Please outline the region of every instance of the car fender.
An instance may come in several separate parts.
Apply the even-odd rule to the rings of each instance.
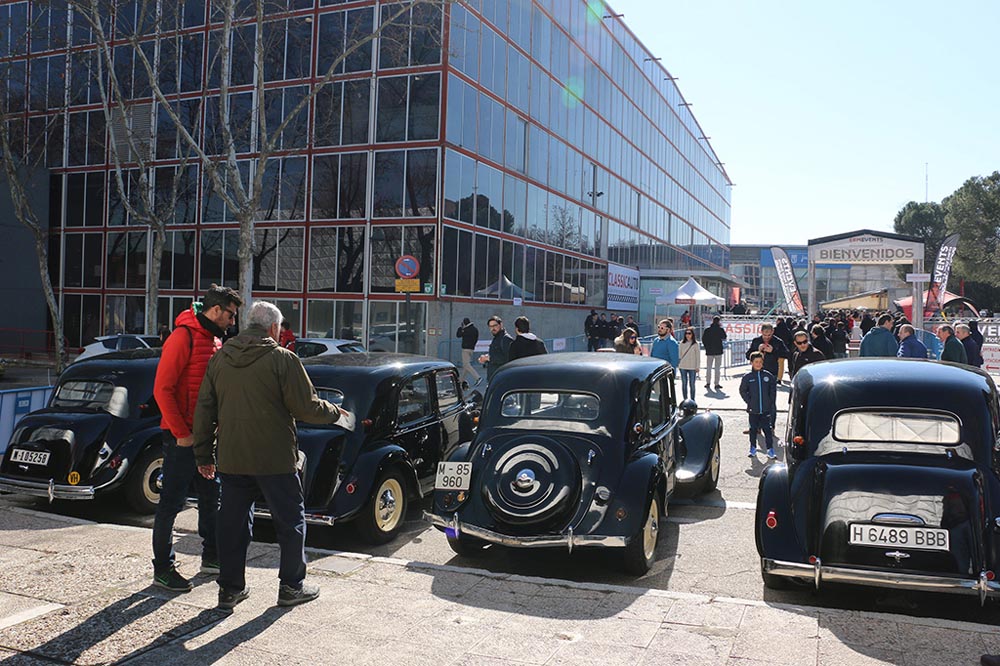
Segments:
[[[715,443],[721,440],[723,425],[720,416],[712,412],[703,412],[683,419],[677,424],[678,436],[682,444],[683,457],[679,462],[676,482],[680,485],[698,482],[705,475],[709,467]]]
[[[602,523],[596,532],[613,536],[631,537],[637,534],[644,521],[646,511],[652,498],[656,496],[665,515],[666,505],[664,498],[666,490],[665,475],[661,459],[655,453],[646,453],[628,462],[610,500],[608,510]],[[624,509],[626,515],[622,520],[618,520],[619,509]]]
[[[116,446],[112,447],[112,454],[109,459],[119,456],[127,467],[124,474],[118,476],[118,471],[110,468],[106,462],[91,479],[91,483],[95,486],[101,486],[113,480],[115,481],[104,489],[110,490],[120,486],[132,471],[132,464],[147,448],[155,446],[162,446],[162,431],[158,424],[146,426],[132,433],[123,441]],[[80,470],[82,476],[85,470],[89,474],[90,469]]]
[[[330,513],[338,520],[349,520],[357,514],[368,500],[372,492],[375,481],[380,474],[392,466],[397,466],[403,470],[403,475],[407,485],[406,491],[409,496],[414,496],[418,493],[419,485],[415,469],[408,453],[400,446],[387,443],[359,455],[354,464],[344,478],[334,494],[330,507]],[[348,493],[348,487],[352,485],[354,492]]]
[[[755,516],[755,539],[758,552],[761,557],[786,561],[805,562],[807,555],[795,528],[792,512],[788,471],[788,467],[782,463],[772,463],[763,469],[759,485]],[[774,511],[777,524],[774,528],[767,527],[766,520],[771,511]]]

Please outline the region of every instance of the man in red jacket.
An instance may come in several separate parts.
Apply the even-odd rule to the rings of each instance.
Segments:
[[[200,387],[210,359],[221,346],[221,339],[227,327],[232,324],[242,303],[241,297],[235,290],[213,284],[200,303],[195,303],[176,318],[174,329],[164,344],[154,383],[154,397],[162,415],[161,425],[164,457],[161,472],[161,489],[153,526],[154,585],[168,590],[186,592],[193,588],[192,584],[176,570],[172,533],[176,516],[185,506],[189,488],[193,482],[198,493],[199,524],[198,529],[203,542],[201,573],[218,574],[218,556],[216,548],[216,517],[219,500],[218,481],[204,479],[198,472],[193,450],[193,419]]]

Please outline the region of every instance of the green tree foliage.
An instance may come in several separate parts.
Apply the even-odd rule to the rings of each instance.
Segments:
[[[894,229],[896,233],[915,237],[923,241],[925,245],[925,268],[932,267],[941,244],[948,233],[945,221],[945,212],[943,206],[937,202],[921,203],[910,201],[898,212],[894,220]],[[905,267],[907,272],[912,271],[912,267]]]
[[[983,283],[1000,288],[1000,271],[996,270],[1000,262],[1000,170],[988,176],[971,178],[942,202],[948,233],[961,233],[955,265],[955,273],[966,280]]]

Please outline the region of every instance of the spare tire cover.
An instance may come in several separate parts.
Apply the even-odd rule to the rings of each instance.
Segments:
[[[519,437],[497,446],[487,462],[488,466],[482,488],[486,505],[496,520],[514,525],[529,526],[546,529],[566,519],[569,513],[576,508],[580,494],[581,476],[576,458],[568,448],[551,438],[540,436]]]

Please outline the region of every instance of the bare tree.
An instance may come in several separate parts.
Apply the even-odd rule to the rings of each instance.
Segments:
[[[152,94],[180,138],[202,169],[204,179],[232,216],[239,222],[239,289],[246,303],[250,302],[254,279],[255,223],[276,209],[265,195],[279,192],[282,172],[270,166],[283,160],[289,135],[297,135],[305,128],[310,102],[356,59],[367,57],[371,63],[373,46],[409,54],[410,36],[416,30],[427,32],[440,44],[442,5],[452,0],[407,0],[382,5],[379,17],[370,6],[341,12],[344,23],[336,34],[341,43],[323,45],[333,53],[322,61],[323,70],[315,74],[306,86],[278,88],[268,87],[268,72],[280,64],[286,51],[271,40],[284,40],[285,31],[272,29],[273,25],[286,19],[271,20],[274,12],[288,12],[288,4],[270,0],[210,0],[212,35],[210,69],[213,82],[205,82],[205,89],[217,87],[214,78],[217,72],[218,98],[207,103],[204,140],[183,121],[157,79],[155,58],[142,48],[134,49],[136,62],[145,69]],[[433,25],[418,24],[414,17],[418,7],[429,7],[437,23]],[[231,91],[241,83],[252,88],[248,93],[245,87]],[[78,0],[96,3],[100,0]]]
[[[49,180],[38,175],[47,172],[48,161],[58,151],[61,155],[64,139],[65,59],[60,62],[57,56],[52,63],[40,59],[33,65],[45,74],[29,77],[25,60],[8,60],[0,63],[0,161],[16,219],[27,228],[33,237],[40,278],[52,325],[57,374],[65,368],[66,360],[63,319],[52,283],[49,266],[49,220],[41,220],[33,202],[41,187],[48,196]],[[8,43],[12,53],[27,53],[27,36],[41,19],[49,20],[46,7],[37,8],[32,23],[20,26],[20,31],[11,25],[0,25],[0,31],[10,35]],[[27,116],[30,110],[48,111],[45,116]]]

